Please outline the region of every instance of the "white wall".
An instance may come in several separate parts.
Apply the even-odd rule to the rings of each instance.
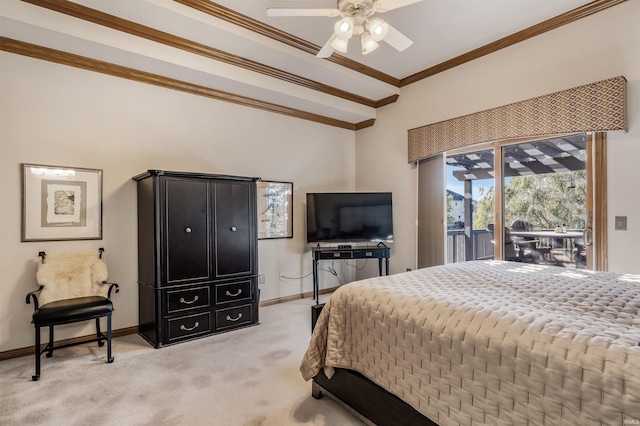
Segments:
[[[397,103],[378,109],[376,126],[356,132],[357,189],[378,188],[393,191],[396,241],[392,257],[392,273],[399,272],[416,263],[415,245],[416,167],[407,163],[407,130],[443,120],[622,75],[628,80],[628,133],[610,132],[608,138],[608,196],[609,270],[628,273],[640,273],[637,244],[640,239],[640,190],[636,187],[640,179],[640,78],[640,24],[640,0],[631,0],[599,13],[403,88]],[[613,218],[618,215],[628,215],[628,231],[614,231]],[[409,49],[405,54],[420,54]]]
[[[39,251],[68,251],[104,247],[111,280],[121,284],[121,293],[115,296],[114,329],[137,326],[137,254],[136,187],[131,177],[148,169],[191,171],[260,177],[264,179],[294,182],[294,239],[259,241],[259,269],[267,280],[261,287],[262,301],[312,291],[311,276],[301,280],[280,280],[280,274],[300,277],[311,272],[311,256],[306,247],[304,232],[304,201],[306,192],[355,190],[355,136],[354,132],[82,70],[0,51],[0,287],[0,352],[33,345],[33,328],[30,322],[33,306],[24,304],[26,292],[36,289],[34,260]],[[20,242],[21,216],[20,163],[28,163],[104,169],[103,239],[94,241],[48,242]],[[92,333],[92,326],[75,326],[63,328],[57,337],[62,338]],[[325,274],[320,288],[337,286],[335,277]]]
[[[416,266],[416,167],[407,163],[407,129],[620,75],[628,79],[629,134],[609,134],[609,270],[638,273],[637,243],[640,239],[640,192],[634,185],[640,181],[640,56],[640,26],[635,24],[640,13],[640,0],[630,0],[608,10],[401,89],[399,102],[379,109],[376,125],[356,133],[344,130],[7,53],[0,52],[0,277],[0,352],[33,345],[33,331],[30,321],[32,307],[24,303],[25,293],[35,288],[33,260],[39,250],[58,251],[105,247],[112,280],[120,283],[123,291],[114,297],[117,313],[114,317],[114,329],[137,326],[136,193],[132,176],[150,168],[243,175],[294,182],[294,240],[264,240],[259,242],[260,272],[266,275],[262,301],[311,291],[311,276],[301,280],[281,280],[279,275],[302,276],[311,272],[311,260],[304,241],[304,193],[318,191],[393,191],[394,199],[395,240],[392,250],[391,269],[393,274]],[[104,169],[104,240],[95,241],[20,243],[20,166],[22,162]],[[60,338],[91,333],[91,328],[72,326],[59,333]],[[614,215],[628,215],[628,231],[613,231]],[[335,277],[324,274],[321,288],[336,286]],[[359,276],[376,274],[374,261]]]

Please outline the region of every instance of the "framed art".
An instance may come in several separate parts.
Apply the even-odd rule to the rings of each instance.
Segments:
[[[258,230],[258,238],[262,239],[293,238],[293,182],[257,181],[257,188]]]
[[[22,225],[21,242],[102,239],[102,170],[30,164],[22,163]]]

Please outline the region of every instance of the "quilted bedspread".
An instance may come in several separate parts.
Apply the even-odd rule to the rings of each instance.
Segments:
[[[475,261],[435,267],[354,282],[340,287],[329,299],[319,318],[300,368],[304,379],[309,380],[323,368],[330,378],[333,367],[355,370],[402,399],[440,425],[615,425],[640,424],[640,275],[624,275],[500,261]]]

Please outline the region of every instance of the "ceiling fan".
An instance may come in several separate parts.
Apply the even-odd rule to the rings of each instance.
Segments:
[[[347,53],[348,42],[353,35],[360,36],[362,54],[370,53],[379,47],[378,41],[383,41],[400,51],[407,49],[413,42],[399,31],[373,14],[382,13],[422,1],[423,0],[338,0],[337,9],[319,9],[267,8],[267,16],[273,17],[296,16],[313,16],[342,17],[334,24],[334,32],[329,39],[319,51],[316,56],[320,58],[327,58],[336,50],[343,53]]]

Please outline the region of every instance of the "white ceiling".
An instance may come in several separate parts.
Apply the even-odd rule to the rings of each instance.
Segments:
[[[400,93],[399,81],[412,75],[587,4],[589,0],[427,0],[384,13],[384,19],[415,42],[402,53],[383,43],[374,53],[364,56],[360,53],[355,40],[351,41],[347,58],[384,74],[392,80],[375,78],[331,60],[315,58],[314,54],[272,39],[179,2],[165,0],[29,0],[40,5],[17,0],[0,0],[0,35],[6,38],[75,54],[246,97],[259,103],[267,103],[308,114],[313,119],[318,116],[353,124],[375,119],[375,105],[334,94],[335,88],[374,102]],[[316,51],[330,37],[336,17],[266,17],[266,9],[272,7],[299,8],[335,8],[336,0],[216,0],[217,4],[313,44]],[[57,3],[66,6],[78,6],[81,13],[99,11],[127,21],[125,28],[139,24],[237,56],[236,60],[267,65],[275,72],[258,72],[123,31],[111,25],[90,22],[88,18],[53,10],[44,6]],[[192,3],[208,6],[207,0],[186,0]],[[301,84],[295,83],[299,76],[307,80]],[[287,72],[286,77],[272,77]]]

